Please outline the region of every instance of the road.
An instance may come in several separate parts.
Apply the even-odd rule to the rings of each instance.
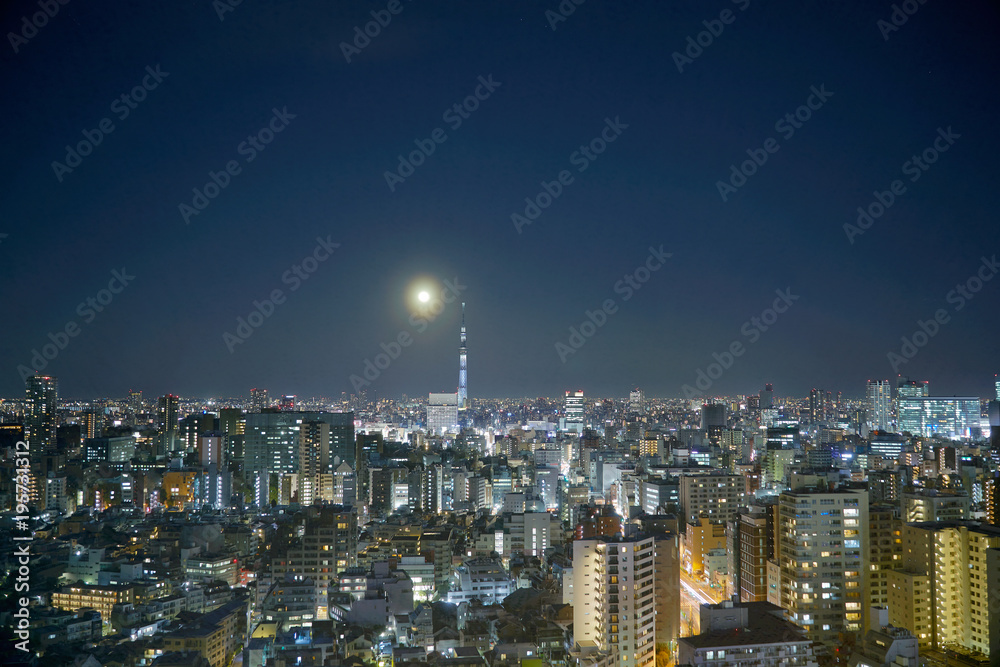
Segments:
[[[681,571],[680,578],[681,608],[681,636],[687,636],[698,634],[700,630],[699,609],[702,604],[717,604],[722,594],[721,590],[712,588],[688,576],[686,572]]]

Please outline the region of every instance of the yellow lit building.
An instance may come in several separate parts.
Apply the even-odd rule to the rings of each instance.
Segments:
[[[700,573],[704,571],[706,558],[710,552],[717,550],[725,551],[727,547],[726,540],[726,525],[722,523],[712,523],[709,519],[702,517],[698,524],[687,524],[686,533],[684,543],[686,560],[691,573]]]
[[[966,521],[910,523],[903,526],[903,565],[900,571],[890,573],[890,623],[910,630],[918,639],[921,646],[938,649],[956,645],[988,656],[1000,648],[1000,619],[989,595],[991,585],[995,596],[1000,585],[1000,527]],[[994,627],[991,635],[991,620]]]
[[[85,608],[92,608],[99,612],[104,626],[104,634],[110,634],[110,620],[112,609],[115,604],[130,604],[135,602],[134,587],[126,585],[89,585],[84,584],[67,586],[52,594],[50,606],[67,611],[75,612]]]
[[[195,501],[194,495],[195,481],[199,473],[192,471],[168,471],[163,474],[162,485],[164,492],[163,504],[170,509],[184,509],[186,503],[190,503]]]
[[[163,636],[163,652],[180,651],[195,651],[208,660],[213,667],[225,667],[235,653],[242,645],[246,630],[246,607],[243,601],[234,601],[206,614],[182,628]]]

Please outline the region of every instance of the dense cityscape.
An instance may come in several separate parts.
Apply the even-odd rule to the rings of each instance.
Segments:
[[[334,398],[271,394],[259,387],[238,398],[145,397],[140,390],[118,399],[60,400],[58,377],[28,376],[24,398],[1,401],[6,565],[4,612],[23,664],[251,666],[255,667],[396,665],[576,667],[707,665],[914,667],[920,665],[985,667],[1000,658],[1000,457],[1000,379],[994,396],[934,396],[927,381],[869,379],[860,398],[816,388],[806,397],[784,397],[767,383],[755,394],[728,397],[656,399],[637,388],[626,398],[593,398],[577,388],[555,398],[477,399],[469,394],[466,327],[463,320],[457,352],[457,392],[374,400],[363,391]]]
[[[0,664],[22,667],[1000,667],[1000,332],[996,108],[1000,108],[1000,2],[907,0],[777,3],[760,0],[205,0],[105,3],[64,0],[5,0],[1,10],[0,89],[7,93],[0,133],[0,304]]]

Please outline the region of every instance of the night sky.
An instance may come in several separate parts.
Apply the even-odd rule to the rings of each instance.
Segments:
[[[247,0],[218,16],[223,2],[93,3],[73,0],[24,41],[22,17],[40,12],[37,2],[5,2],[0,83],[5,94],[0,181],[0,294],[6,315],[0,345],[0,396],[23,395],[22,367],[66,326],[77,332],[45,367],[66,397],[120,396],[130,389],[189,396],[244,395],[254,386],[279,394],[339,396],[403,332],[412,340],[367,388],[387,397],[456,390],[459,302],[449,304],[422,330],[409,319],[418,285],[457,279],[467,306],[470,397],[555,395],[570,387],[594,396],[621,395],[639,385],[651,396],[676,396],[737,341],[744,348],[706,393],[749,393],[772,381],[777,395],[805,395],[812,386],[861,396],[866,378],[929,379],[932,394],[988,395],[999,365],[1000,279],[987,281],[970,300],[947,296],[999,251],[998,8],[991,1],[902,3],[915,12],[893,31],[891,2],[585,2],[556,22],[559,2],[401,2],[391,15],[385,3]],[[845,228],[898,178],[905,190],[867,230],[850,238]],[[887,356],[940,309],[944,322],[908,362],[893,368]],[[444,140],[401,183],[384,175],[439,128]],[[277,288],[283,302],[241,343],[223,339]],[[57,163],[106,117],[114,129],[69,172]],[[208,181],[231,161],[238,172],[195,216],[182,213]],[[529,224],[514,224],[528,204],[565,170],[562,192]],[[382,10],[392,20],[347,62],[343,46]],[[768,158],[725,200],[717,183],[754,155]],[[610,299],[613,312],[577,350],[570,332]],[[666,257],[637,291],[615,286],[661,248]],[[752,325],[786,288],[797,298],[764,332]],[[317,237],[336,246],[303,281],[289,272],[317,249]],[[87,305],[124,269],[126,284],[98,312]],[[923,170],[903,164],[939,139],[937,161]],[[279,130],[260,151],[243,142],[270,124]],[[577,152],[602,134],[613,139],[592,160]],[[775,124],[809,102],[798,128]],[[448,110],[478,91],[466,119]],[[705,46],[677,64],[699,32]],[[131,109],[120,98],[145,83]]]

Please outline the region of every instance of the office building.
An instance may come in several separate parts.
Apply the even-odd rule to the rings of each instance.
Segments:
[[[584,423],[584,392],[580,390],[573,391],[567,390],[564,397],[564,430],[579,433],[583,433]]]
[[[432,435],[441,435],[447,432],[456,432],[458,425],[458,393],[429,393],[427,408],[427,432]]]
[[[903,434],[890,433],[879,431],[873,431],[869,433],[869,453],[881,457],[886,460],[895,461],[899,456],[907,447],[908,439]]]
[[[929,397],[929,384],[925,381],[902,380],[898,383],[896,393],[896,422],[898,431],[916,434],[912,429],[920,423],[920,402],[904,402],[905,399]]]
[[[640,415],[645,414],[645,398],[644,393],[641,389],[637,388],[630,392],[629,401],[629,411]]]
[[[769,450],[791,450],[800,448],[800,432],[798,426],[779,426],[766,428],[766,448]]]
[[[979,429],[981,422],[979,401],[978,397],[902,397],[898,400],[900,416],[899,430],[926,437],[940,436],[948,438],[966,438],[971,437],[973,429]]]

